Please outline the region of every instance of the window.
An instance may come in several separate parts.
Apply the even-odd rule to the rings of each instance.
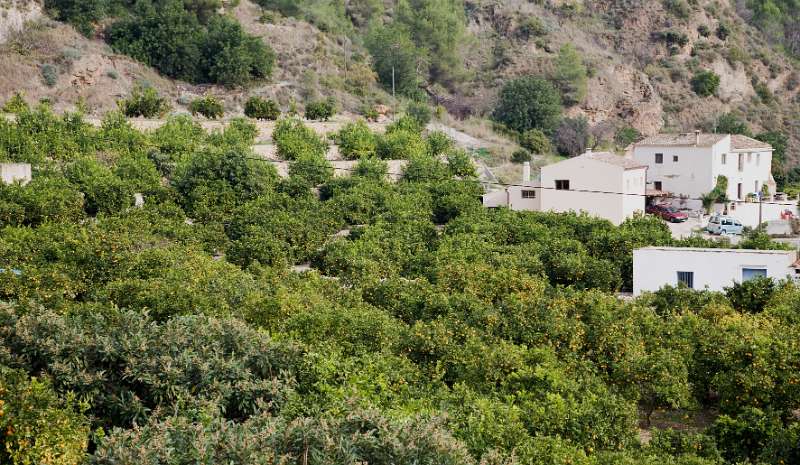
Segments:
[[[555,183],[556,190],[570,190],[570,184],[569,180],[556,180]]]
[[[673,162],[677,162],[679,161],[679,157],[677,155],[673,155]]]
[[[758,153],[756,155],[756,165],[758,166],[760,165],[761,155],[762,154]]]
[[[662,164],[663,162],[663,154],[661,153],[656,153],[655,156],[655,163],[658,164]]]
[[[723,153],[722,155],[721,153],[721,164],[724,165],[726,164],[727,154]]]
[[[678,271],[677,274],[677,281],[679,286],[682,284],[691,289],[693,288],[693,278],[694,272]]]
[[[754,183],[754,194],[755,192],[758,196],[760,194],[759,183],[759,182],[757,179]]]
[[[654,184],[654,189],[660,191],[662,190],[662,182],[660,181],[655,181]]]
[[[744,165],[744,154],[742,153],[740,153],[738,157],[738,169],[739,171],[743,171]]]
[[[740,201],[743,197],[743,190],[742,183],[738,183],[737,186],[737,197]]]
[[[752,153],[748,153],[747,156],[747,164],[752,163]]]
[[[767,277],[767,270],[763,268],[742,268],[742,281],[744,282],[761,277]]]
[[[521,194],[523,199],[535,199],[536,197],[536,191],[534,190],[522,190]]]

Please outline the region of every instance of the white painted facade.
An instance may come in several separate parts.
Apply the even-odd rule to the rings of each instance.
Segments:
[[[31,181],[32,178],[31,165],[27,163],[0,163],[0,178],[3,184],[10,184],[19,181],[24,185]]]
[[[543,167],[541,171],[540,181],[530,181],[529,163],[525,165],[522,182],[518,185],[509,187],[502,191],[490,192],[483,197],[484,205],[488,207],[496,207],[505,206],[513,210],[568,212],[585,212],[589,215],[606,219],[617,225],[639,212],[643,213],[645,208],[646,173],[647,168],[636,163],[631,159],[608,153],[589,153]]]
[[[633,146],[633,159],[648,166],[648,188],[699,199],[715,187],[718,176],[723,175],[728,179],[727,197],[732,200],[744,200],[748,194],[761,192],[762,186],[768,185],[771,193],[775,192],[775,185],[771,175],[772,147],[765,143],[741,135],[688,133],[690,134],[662,134],[645,139]]]
[[[714,291],[720,291],[736,282],[741,282],[749,277],[761,275],[776,279],[793,278],[798,274],[794,265],[797,260],[797,251],[692,248],[668,247],[648,247],[633,250],[633,293],[637,296],[644,292],[654,292],[667,285],[678,286],[680,273],[684,273],[680,277],[687,280],[687,273],[691,273],[692,288],[700,290],[706,289]]]

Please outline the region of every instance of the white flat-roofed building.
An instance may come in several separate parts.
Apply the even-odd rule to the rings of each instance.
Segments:
[[[797,251],[700,248],[660,247],[647,247],[633,250],[633,293],[638,296],[643,292],[656,291],[667,285],[675,287],[682,284],[693,289],[719,291],[731,286],[736,282],[740,283],[756,277],[762,276],[777,279],[794,278],[797,273]]]
[[[32,177],[31,165],[28,163],[13,163],[5,162],[0,164],[0,178],[3,184],[11,184],[18,181],[24,185],[31,181]]]

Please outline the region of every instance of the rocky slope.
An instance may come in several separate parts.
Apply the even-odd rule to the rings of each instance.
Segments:
[[[598,140],[609,140],[619,127],[630,126],[647,135],[661,131],[712,130],[719,115],[733,111],[749,122],[754,132],[777,129],[791,136],[790,157],[800,161],[800,128],[795,122],[798,111],[798,73],[795,64],[764,41],[760,33],[746,22],[737,1],[698,0],[694,2],[647,0],[469,0],[465,2],[470,39],[463,44],[465,80],[447,89],[434,85],[437,94],[481,117],[491,110],[498,90],[507,79],[528,74],[548,74],[558,50],[565,43],[573,43],[584,58],[590,73],[587,98],[567,111],[568,115],[586,115]],[[286,105],[333,94],[347,110],[357,111],[364,103],[391,102],[390,97],[379,89],[359,41],[333,31],[323,32],[309,22],[267,13],[250,1],[243,0],[228,12],[238,18],[247,31],[260,36],[275,49],[278,57],[274,80],[248,90],[193,86],[163,79],[146,67],[113,53],[99,38],[87,39],[69,27],[41,17],[41,6],[34,0],[0,0],[0,78],[0,101],[21,89],[31,101],[47,97],[64,109],[83,99],[94,114],[114,108],[116,99],[127,94],[137,82],[146,81],[172,97],[179,106],[193,96],[211,90],[225,97],[230,110],[239,111],[245,97],[253,93],[271,96]],[[696,70],[711,69],[722,79],[718,93],[703,99],[691,91],[690,80]],[[58,74],[54,82],[45,83],[44,67],[53,67]],[[721,24],[730,33],[724,38],[716,33]]]

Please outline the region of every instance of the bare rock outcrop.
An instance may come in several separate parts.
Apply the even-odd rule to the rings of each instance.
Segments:
[[[645,135],[656,134],[662,127],[662,101],[650,83],[648,76],[641,72],[623,64],[614,64],[600,69],[595,77],[590,80],[588,97],[582,109],[589,122],[594,125],[607,120],[622,119]]]

